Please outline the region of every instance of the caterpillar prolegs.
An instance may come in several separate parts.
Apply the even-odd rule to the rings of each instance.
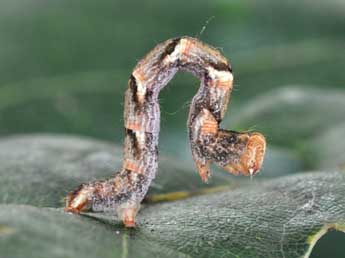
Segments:
[[[192,155],[202,180],[207,181],[210,175],[210,164],[215,163],[231,173],[236,174],[253,175],[258,172],[262,165],[266,144],[264,136],[255,132],[246,132],[242,133],[220,129],[219,125],[225,114],[232,89],[233,81],[232,69],[228,61],[218,50],[190,37],[182,37],[171,39],[159,44],[142,59],[135,67],[128,83],[128,88],[125,94],[124,120],[125,124],[124,158],[121,170],[111,179],[83,184],[67,196],[66,211],[78,213],[83,210],[90,209],[94,211],[116,210],[126,227],[134,227],[136,214],[151,182],[155,177],[158,165],[158,145],[160,126],[160,112],[158,98],[159,93],[179,70],[189,71],[201,80],[201,85],[191,104],[188,121],[189,136]]]

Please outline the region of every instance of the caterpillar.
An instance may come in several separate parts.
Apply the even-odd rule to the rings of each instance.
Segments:
[[[85,210],[100,211],[115,210],[126,227],[135,227],[136,223],[135,219],[141,203],[147,192],[152,181],[155,177],[158,166],[158,145],[160,126],[160,112],[158,98],[159,93],[179,70],[189,71],[201,81],[200,88],[192,100],[188,120],[188,128],[191,152],[201,178],[205,183],[211,175],[210,166],[212,162],[233,174],[254,175],[259,171],[262,165],[266,147],[265,137],[261,134],[256,132],[238,132],[221,129],[219,126],[227,109],[233,84],[233,78],[232,69],[227,59],[216,49],[194,38],[185,36],[171,39],[159,44],[137,63],[128,82],[128,88],[125,93],[124,116],[125,137],[124,144],[124,154],[122,168],[110,179],[82,184],[75,190],[69,193],[66,199],[66,211],[77,213]]]

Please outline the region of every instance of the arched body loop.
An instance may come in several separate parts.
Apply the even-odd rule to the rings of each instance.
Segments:
[[[233,174],[253,175],[259,171],[262,165],[266,146],[265,137],[259,133],[251,132],[242,133],[221,129],[219,126],[225,114],[228,104],[233,85],[233,76],[231,67],[227,59],[217,50],[193,38],[187,36],[168,40],[158,45],[143,58],[135,67],[128,83],[128,88],[125,94],[125,106],[124,117],[125,127],[124,158],[122,169],[111,179],[84,184],[67,196],[66,211],[79,212],[86,209],[101,211],[109,209],[115,209],[127,228],[135,226],[135,217],[152,181],[156,174],[158,163],[158,143],[160,127],[160,112],[158,98],[159,93],[179,70],[183,70],[193,73],[201,82],[200,87],[191,104],[188,122],[189,136],[192,154],[202,180],[206,182],[211,174],[209,167],[212,162]]]

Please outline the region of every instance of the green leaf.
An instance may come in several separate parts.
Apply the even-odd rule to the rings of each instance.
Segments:
[[[253,182],[249,184],[240,184],[232,190],[228,186],[227,191],[212,193],[212,190],[202,192],[208,194],[173,202],[152,205],[146,203],[138,216],[138,228],[134,230],[125,230],[119,220],[110,213],[85,213],[81,216],[64,213],[61,209],[43,208],[15,204],[25,203],[40,206],[63,207],[62,199],[67,192],[84,180],[111,175],[114,170],[112,166],[120,161],[120,148],[115,148],[105,143],[89,139],[54,135],[30,135],[4,139],[0,143],[0,161],[1,202],[0,209],[0,250],[8,257],[61,257],[197,257],[307,257],[317,240],[331,227],[345,232],[345,186],[345,174],[328,172],[304,174],[279,178],[265,182]],[[199,188],[200,180],[195,172],[172,160],[164,160],[160,163],[161,171],[152,188],[155,193],[150,196],[164,193],[168,194],[179,189],[185,189],[187,193]],[[215,183],[224,184],[226,174],[222,175],[215,174]]]
[[[173,258],[177,257],[186,258],[187,256],[175,251],[150,241],[138,230],[133,238],[132,232],[119,227],[96,221],[87,217],[77,216],[65,213],[60,209],[38,208],[30,206],[20,205],[0,205],[0,251],[1,257],[22,258],[22,257],[35,258],[79,258],[87,258],[102,257],[106,258],[151,257],[169,257]],[[5,228],[5,234],[1,228]]]
[[[345,174],[324,172],[284,177],[266,182],[253,187],[243,187],[236,190],[188,199],[171,203],[160,204],[145,208],[139,215],[139,222],[140,232],[145,234],[152,241],[195,257],[308,257],[317,240],[331,228],[345,232]],[[111,215],[88,213],[88,216],[93,216],[108,223],[113,223],[114,219]]]
[[[254,188],[247,187],[219,194],[197,197],[187,200],[151,206],[143,209],[139,216],[139,227],[132,231],[124,230],[117,219],[110,215],[90,213],[80,216],[64,213],[60,210],[17,205],[1,205],[0,214],[1,227],[6,229],[4,233],[0,232],[0,245],[2,253],[9,257],[46,257],[93,257],[97,256],[108,257],[145,257],[185,257],[181,255],[196,257],[308,257],[317,240],[331,228],[345,232],[345,217],[343,212],[345,207],[344,193],[345,175],[340,173],[316,173],[304,175],[285,177],[262,184]]]

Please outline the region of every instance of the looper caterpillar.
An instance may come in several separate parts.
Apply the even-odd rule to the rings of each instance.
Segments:
[[[188,71],[200,79],[201,83],[199,90],[192,100],[188,121],[189,137],[193,158],[202,180],[206,182],[210,174],[209,165],[215,163],[231,173],[236,174],[253,175],[257,173],[262,166],[266,145],[264,135],[253,132],[247,132],[243,133],[221,129],[219,126],[225,114],[232,89],[233,77],[231,66],[225,57],[217,50],[192,37],[181,37],[179,38],[171,39],[159,44],[142,59],[135,67],[128,83],[128,88],[125,94],[125,107],[124,114],[125,128],[124,157],[122,169],[111,179],[83,184],[67,196],[66,211],[78,213],[83,210],[88,209],[99,211],[110,209],[115,209],[126,227],[134,227],[136,214],[151,182],[154,178],[158,167],[158,142],[160,127],[160,113],[158,99],[159,91],[165,87],[179,69]]]

